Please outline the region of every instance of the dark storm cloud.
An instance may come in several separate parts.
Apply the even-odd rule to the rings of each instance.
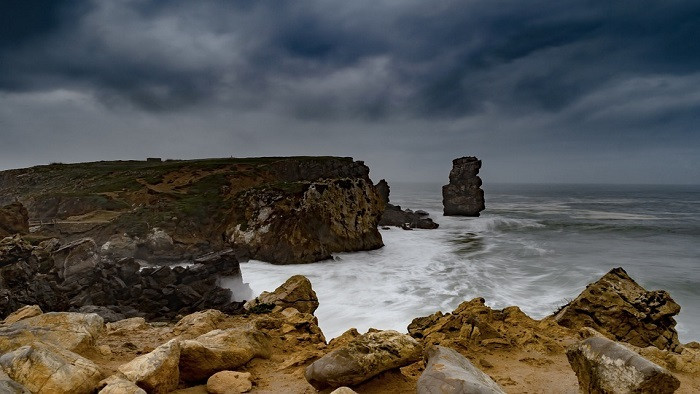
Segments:
[[[153,131],[155,141],[170,133],[175,118],[186,119],[200,131],[218,135],[233,134],[252,148],[273,140],[286,144],[290,154],[300,151],[295,140],[310,137],[317,148],[321,137],[331,146],[343,142],[371,156],[366,147],[383,140],[382,154],[389,155],[398,143],[405,153],[428,156],[434,151],[448,157],[475,146],[487,157],[509,151],[521,161],[530,157],[534,166],[553,149],[573,157],[594,148],[618,153],[700,145],[695,128],[700,110],[700,3],[693,1],[602,2],[579,0],[545,1],[317,1],[148,1],[144,0],[14,1],[3,2],[0,29],[0,95],[6,108],[0,123],[8,136],[34,122],[38,134],[46,135],[41,117],[28,122],[17,115],[33,108],[50,113],[65,111],[71,128],[100,124],[113,132],[129,134],[128,127]],[[174,147],[168,152],[197,154],[207,147],[194,151]],[[687,175],[700,182],[692,167]],[[120,127],[118,119],[134,123]],[[344,132],[356,135],[346,142]]]

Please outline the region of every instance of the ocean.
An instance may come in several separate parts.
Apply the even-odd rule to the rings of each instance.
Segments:
[[[371,327],[404,331],[412,319],[439,311],[450,312],[461,302],[482,296],[493,309],[516,305],[533,318],[543,318],[579,294],[587,284],[595,281],[614,267],[623,267],[636,281],[649,290],[660,289],[668,291],[681,308],[677,328],[681,342],[700,341],[700,186],[540,185],[485,185],[486,210],[478,218],[442,217],[441,184],[391,184],[391,202],[406,208],[426,210],[439,225],[440,229],[407,231],[396,228],[380,230],[386,247],[374,251],[338,254],[331,260],[311,264],[278,266],[252,260],[241,265],[243,280],[249,283],[255,294],[273,290],[292,275],[302,274],[310,279],[320,301],[316,315],[328,340],[353,327],[363,332]]]

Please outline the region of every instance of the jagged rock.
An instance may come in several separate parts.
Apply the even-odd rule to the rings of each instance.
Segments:
[[[392,331],[380,331],[376,332],[369,332],[354,340],[342,347],[327,354],[307,367],[305,377],[310,384],[319,390],[328,387],[334,388],[359,384],[385,371],[410,364],[420,359],[422,350],[422,346],[414,339],[407,335]]]
[[[277,264],[308,263],[330,258],[334,252],[370,250],[382,247],[383,243],[377,227],[384,205],[369,177],[367,167],[362,165],[367,173],[355,178],[325,179],[309,182],[301,182],[286,185],[287,190],[279,190],[274,188],[252,189],[242,193],[238,199],[238,205],[246,207],[245,213],[238,223],[227,230],[228,239],[237,249],[246,250],[251,257]],[[297,191],[291,194],[289,189]]]
[[[682,351],[675,328],[676,323],[673,317],[680,312],[680,307],[666,291],[648,291],[639,285],[621,268],[615,268],[606,274],[598,281],[590,285],[576,298],[555,314],[554,319],[562,326],[577,329],[585,326],[591,327],[609,337],[640,347],[652,346],[677,352]]]
[[[29,233],[29,215],[27,209],[19,202],[16,202],[0,207],[0,238],[11,236],[15,234],[25,234]]]
[[[0,327],[0,352],[7,352],[36,341],[51,343],[77,353],[84,353],[94,349],[96,339],[102,331],[104,326],[103,319],[95,314],[84,314],[64,312],[51,312],[21,320],[12,324]]]
[[[247,372],[224,371],[220,371],[211,376],[207,381],[206,388],[208,393],[213,394],[234,394],[245,393],[252,390],[251,374]]]
[[[577,376],[581,391],[587,393],[672,393],[680,386],[680,382],[672,375],[664,369],[617,343],[608,339],[600,337],[591,337],[570,347],[566,353],[570,364]]]
[[[185,340],[181,342],[181,353],[179,366],[181,378],[186,381],[202,381],[218,371],[235,369],[256,357],[268,358],[271,354],[270,340],[268,335],[256,330],[227,329],[225,330],[215,330],[200,336],[193,340]]]
[[[325,344],[325,337],[318,325],[318,320],[314,315],[307,313],[300,313],[297,309],[289,307],[278,313],[274,312],[263,316],[255,321],[255,327],[260,330],[275,331],[275,335],[282,334],[282,339],[289,341],[299,340]]]
[[[145,330],[148,327],[144,318],[140,317],[134,317],[106,324],[106,328],[110,335],[122,335],[127,336],[134,333]]]
[[[33,250],[32,246],[27,242],[22,239],[19,235],[17,235],[10,237],[0,238],[0,267],[16,263],[20,261],[25,261],[29,259]]]
[[[440,346],[434,346],[427,351],[427,361],[426,366],[417,383],[417,394],[459,394],[463,393],[482,394],[494,394],[505,393],[500,386],[487,375],[471,364],[469,360],[454,350]]]
[[[40,315],[44,312],[41,309],[38,305],[27,305],[17,310],[6,317],[2,323],[6,325],[14,323],[18,321]]]
[[[173,339],[168,342],[158,347],[149,353],[138,357],[118,368],[119,372],[123,374],[126,378],[145,390],[150,393],[160,394],[164,394],[173,390],[178,386],[179,378],[179,373],[180,345],[177,339]]]
[[[130,258],[135,256],[137,249],[137,240],[123,233],[119,234],[116,234],[110,237],[100,248],[100,253],[113,259]]]
[[[173,334],[182,336],[185,335],[190,338],[193,338],[199,336],[216,329],[218,324],[222,322],[225,319],[226,315],[217,310],[210,309],[204,311],[196,312],[186,316],[179,320],[173,329]]]
[[[102,378],[102,374],[98,367],[93,362],[63,348],[48,344],[36,342],[29,346],[23,346],[0,357],[0,366],[11,379],[23,385],[33,393],[60,394],[88,394],[94,392]]]
[[[478,175],[482,162],[475,157],[462,157],[453,160],[453,167],[449,175],[450,182],[442,188],[444,212],[445,216],[478,216],[481,211],[485,209],[484,198],[484,192],[480,187],[483,183]]]
[[[31,392],[24,386],[18,383],[11,379],[7,374],[3,372],[0,367],[0,393],[7,394],[31,394]]]
[[[296,275],[291,277],[274,291],[272,293],[266,292],[261,293],[257,298],[246,303],[244,307],[248,310],[262,304],[274,304],[282,309],[290,307],[294,308],[301,312],[312,314],[316,310],[319,305],[318,299],[316,293],[312,288],[311,283],[305,276],[300,275]]]
[[[400,227],[406,230],[410,230],[415,228],[424,229],[435,229],[439,227],[438,223],[434,223],[427,212],[420,210],[414,212],[410,209],[402,210],[400,206],[389,204],[390,188],[386,181],[382,178],[375,187],[385,204],[385,208],[378,225],[382,227],[391,226],[395,226]]]
[[[99,383],[99,387],[102,387],[98,394],[147,394],[147,392],[138,386],[134,383],[120,376],[116,375],[112,375]]]
[[[75,275],[80,275],[87,271],[95,269],[100,259],[95,241],[90,238],[84,238],[65,245],[58,249],[53,255],[55,265],[59,270],[59,277],[65,280],[69,279]]]
[[[470,301],[461,303],[452,313],[445,314],[438,312],[430,316],[416,318],[408,325],[408,333],[415,338],[423,338],[426,343],[440,344],[448,347],[467,346],[471,347],[480,346],[490,350],[502,348],[523,348],[535,351],[563,351],[562,346],[558,343],[557,338],[566,335],[567,330],[550,320],[537,321],[524,314],[518,307],[512,306],[497,311],[486,306],[484,298],[476,298]]]

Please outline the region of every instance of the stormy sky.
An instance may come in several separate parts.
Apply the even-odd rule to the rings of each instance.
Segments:
[[[380,0],[326,1],[204,0],[3,0],[0,6],[0,170],[46,163],[122,159],[292,155],[341,155],[367,161],[373,180],[446,182],[452,158],[474,154],[483,160],[482,177],[485,182],[700,183],[700,1],[692,1],[474,0],[452,1]]]

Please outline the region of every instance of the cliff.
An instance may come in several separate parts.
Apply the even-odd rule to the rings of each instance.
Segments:
[[[0,172],[0,205],[19,200],[28,210],[32,236],[38,240],[56,237],[66,242],[87,237],[94,239],[107,252],[122,257],[136,257],[154,262],[185,259],[234,246],[237,254],[277,263],[301,263],[325,259],[335,252],[375,249],[383,245],[376,226],[384,206],[370,179],[368,166],[351,158],[327,157],[271,157],[162,161],[121,161],[49,165]]]
[[[453,167],[449,175],[450,183],[442,188],[443,197],[444,215],[449,216],[479,216],[480,212],[485,209],[484,198],[484,192],[480,187],[482,182],[478,174],[482,164],[481,160],[471,156],[459,158],[453,160]]]

